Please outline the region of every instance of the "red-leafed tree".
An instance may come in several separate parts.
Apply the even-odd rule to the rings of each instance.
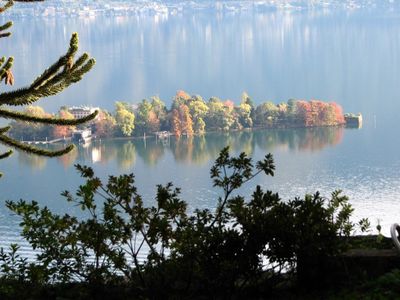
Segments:
[[[234,106],[234,102],[228,99],[228,101],[227,99],[224,103],[224,105],[230,109],[232,109],[233,111],[235,104]]]
[[[303,125],[307,127],[312,125],[313,121],[311,104],[306,101],[300,100],[296,102],[296,107],[298,115],[298,119],[302,121]]]
[[[336,118],[336,122],[339,124],[344,124],[345,122],[343,111],[341,106],[334,102],[330,103],[330,105],[331,106],[332,106],[334,110]]]
[[[313,100],[308,102],[304,101],[296,101],[298,117],[302,122],[305,127],[322,126],[328,126],[339,125],[344,124],[344,118],[343,114],[342,109],[338,104],[334,103],[326,103],[321,101]]]
[[[324,103],[320,101],[315,100],[311,100],[309,103],[309,104],[311,108],[311,115],[309,119],[311,120],[309,126],[322,126],[324,121],[323,119],[323,115],[322,113],[324,109]]]

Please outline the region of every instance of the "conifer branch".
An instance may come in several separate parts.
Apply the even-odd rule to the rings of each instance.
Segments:
[[[8,9],[14,5],[12,4],[14,4],[12,0],[8,0],[6,4],[4,6],[0,7],[0,13],[2,13]]]
[[[70,42],[70,46],[66,54],[58,59],[57,62],[44,71],[30,86],[12,91],[0,94],[0,105],[7,105],[14,106],[31,104],[41,98],[58,94],[73,83],[77,82],[82,79],[82,76],[89,71],[95,65],[95,60],[85,53],[77,59],[75,63],[72,61],[78,49],[78,37],[77,33],[73,33]],[[0,76],[5,76],[6,72],[2,75],[0,69]],[[5,67],[8,67],[7,62]],[[12,65],[12,57],[11,60]]]
[[[4,63],[4,64],[0,69],[0,81],[7,77],[7,73],[10,71],[13,64],[13,57],[9,57],[5,63],[4,62],[6,60],[5,57],[2,57],[0,61],[2,65]]]
[[[12,128],[10,127],[12,126],[5,126],[7,127],[0,128],[0,134],[4,134],[5,133]]]
[[[11,35],[11,32],[3,32],[6,30],[10,28],[13,24],[11,21],[4,24],[5,25],[0,26],[0,38],[7,37]]]
[[[0,142],[4,144],[15,148],[22,151],[32,154],[49,157],[55,157],[63,155],[69,152],[74,149],[75,146],[71,144],[64,148],[60,150],[54,150],[56,151],[48,150],[28,145],[17,141],[5,135],[1,134],[0,135]]]
[[[13,0],[16,2],[42,2],[45,0]]]
[[[77,82],[95,65],[95,60],[86,53],[82,54],[74,63],[74,57],[78,49],[78,33],[73,33],[70,40],[70,44],[66,54],[62,56],[52,65],[48,68],[29,86],[0,94],[0,106],[5,105],[12,106],[27,105],[39,100],[41,98],[58,94],[73,83]],[[81,124],[93,119],[97,116],[98,110],[86,117],[78,119],[66,119],[47,117],[38,117],[29,115],[24,113],[0,109],[0,117],[13,120],[64,126],[72,126]],[[0,128],[0,143],[4,144],[28,153],[49,157],[60,156],[69,152],[75,147],[70,145],[60,150],[53,151],[39,148],[25,144],[5,135],[5,134],[11,127],[7,126]],[[0,61],[0,82],[4,80],[6,84],[14,85],[14,77],[11,70],[13,63],[13,57],[6,58],[1,56]],[[11,32],[6,32],[14,23],[8,22],[0,26],[0,38],[11,35]],[[8,0],[4,6],[0,6],[0,14],[13,5],[13,0]],[[14,152],[10,150],[0,155],[0,160],[8,157]],[[37,2],[43,0],[14,0],[21,2]]]
[[[12,119],[22,121],[38,123],[55,125],[66,126],[72,126],[79,125],[94,119],[98,115],[98,111],[95,112],[85,117],[77,119],[70,119],[54,118],[38,117],[18,112],[0,109],[0,117],[7,119]],[[1,127],[0,129],[0,134],[3,133]]]
[[[8,29],[14,24],[12,23],[14,22],[10,21],[4,24],[5,25],[0,26],[0,31],[3,31]]]
[[[75,31],[71,36],[69,49],[65,55],[60,57],[56,62],[47,69],[37,78],[35,80],[31,85],[31,88],[36,88],[42,85],[43,84],[52,77],[59,71],[59,69],[65,66],[70,63],[69,60],[71,59],[78,49],[78,35]]]
[[[1,154],[0,155],[0,160],[8,157],[12,155],[13,151],[11,150],[8,151]],[[1,174],[0,176],[1,178]]]
[[[5,24],[0,26],[0,38],[7,37],[11,35],[11,32],[4,32],[14,24],[10,21],[6,23]],[[0,13],[2,13],[8,9],[13,6],[13,2],[12,0],[8,0],[6,4],[5,5],[0,7]]]

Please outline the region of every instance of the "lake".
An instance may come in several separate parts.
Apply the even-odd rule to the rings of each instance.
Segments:
[[[13,36],[2,40],[2,54],[15,56],[14,72],[17,88],[26,85],[64,52],[72,32],[77,31],[80,37],[80,51],[88,51],[97,61],[95,68],[79,83],[58,96],[37,103],[50,112],[56,112],[61,105],[93,105],[112,110],[115,101],[137,102],[157,94],[169,105],[176,91],[182,88],[191,94],[200,94],[206,99],[212,96],[239,101],[242,92],[246,91],[256,103],[268,100],[278,103],[292,98],[334,101],[342,105],[345,112],[363,113],[364,123],[362,129],[326,128],[278,130],[263,130],[251,132],[215,133],[178,141],[172,138],[164,144],[152,139],[95,141],[62,158],[49,159],[16,153],[9,159],[1,161],[0,170],[6,174],[1,180],[0,233],[4,244],[18,240],[18,219],[10,215],[2,203],[6,200],[33,199],[59,212],[79,213],[78,209],[69,205],[59,194],[64,190],[74,191],[82,181],[72,165],[78,163],[93,166],[99,177],[106,179],[109,174],[135,173],[137,186],[148,205],[154,200],[156,184],[171,182],[182,189],[182,196],[191,207],[214,208],[219,191],[212,188],[209,170],[220,149],[229,144],[234,154],[244,151],[256,159],[260,159],[269,152],[273,153],[277,165],[276,177],[260,176],[240,191],[249,196],[256,184],[278,192],[284,200],[319,191],[328,198],[334,189],[342,189],[356,209],[354,218],[369,217],[374,226],[380,219],[387,234],[391,223],[400,221],[400,136],[398,132],[400,105],[400,14],[396,4],[352,7],[301,7],[248,6],[249,1],[226,1],[216,5],[201,5],[197,2],[180,6],[178,0],[160,8],[147,1],[151,9],[142,11],[135,8],[125,11],[104,9],[97,13],[78,14],[73,6],[67,16],[52,2],[39,7],[39,12],[17,5],[9,15],[3,14],[2,20],[14,20]]]

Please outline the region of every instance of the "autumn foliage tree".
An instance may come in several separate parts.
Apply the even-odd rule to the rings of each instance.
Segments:
[[[345,122],[341,107],[335,103],[327,103],[320,101],[313,100],[308,102],[306,101],[298,101],[296,102],[298,114],[298,117],[305,127],[324,126],[331,126],[344,124]]]
[[[165,126],[166,112],[164,103],[157,97],[153,97],[151,103],[145,99],[140,102],[135,112],[135,118],[136,128],[135,130],[137,135],[149,134],[160,131],[161,123]]]
[[[194,132],[193,129],[193,123],[191,115],[189,109],[187,105],[182,104],[179,109],[180,116],[181,120],[182,132],[183,132],[188,136],[192,136]]]
[[[111,137],[114,135],[116,128],[116,121],[114,117],[110,114],[109,113],[104,111],[100,111],[98,116],[94,124],[95,134],[97,137],[106,138]]]
[[[53,127],[53,132],[52,134],[54,138],[62,138],[70,136],[73,130],[74,130],[74,126],[63,126],[57,125]],[[73,120],[74,118],[74,116],[67,110],[60,110],[59,114],[59,118],[67,120]]]
[[[344,124],[345,122],[345,120],[343,110],[341,106],[334,102],[330,102],[332,103],[329,103],[330,107],[333,109],[337,124]]]
[[[172,114],[172,120],[171,122],[173,134],[176,136],[174,137],[180,138],[180,137],[182,133],[182,128],[180,119],[180,115],[178,109],[173,109]]]
[[[156,113],[152,110],[150,110],[147,117],[147,124],[150,132],[156,132],[160,130],[160,121]]]
[[[160,130],[167,130],[169,127],[169,120],[167,116],[167,110],[164,102],[157,96],[151,98],[151,104],[153,113],[154,111],[155,116],[157,119],[159,124],[158,126]]]
[[[189,94],[186,92],[182,90],[178,90],[176,94],[174,98],[173,97],[173,101],[172,105],[173,109],[178,109],[181,104],[187,104],[187,101],[191,98]]]
[[[191,136],[194,134],[192,117],[191,116],[188,106],[184,104],[181,104],[178,109],[174,109],[172,113],[172,129],[175,135],[175,136],[179,137],[183,134],[186,134],[187,136]]]

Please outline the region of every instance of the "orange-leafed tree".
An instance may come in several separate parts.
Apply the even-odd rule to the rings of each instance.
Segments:
[[[336,103],[334,102],[330,103],[330,105],[331,106],[332,106],[334,110],[336,118],[336,122],[339,124],[344,124],[345,122],[343,111],[342,107]]]
[[[304,126],[309,127],[307,126],[312,126],[313,122],[312,108],[309,102],[301,100],[300,100],[296,102],[296,107],[299,119],[301,120]]]
[[[172,105],[172,109],[178,109],[179,111],[180,105],[185,104],[183,105],[188,105],[191,99],[191,97],[189,94],[182,90],[178,90],[173,100]]]
[[[191,116],[190,111],[187,105],[183,104],[181,104],[178,109],[173,109],[172,114],[172,132],[173,130],[175,136],[179,138],[184,132],[187,136],[191,136],[194,134],[192,117]]]
[[[73,126],[63,126],[55,125],[53,129],[53,137],[56,138],[61,138],[70,136],[72,132],[75,127]],[[71,120],[75,118],[74,117],[68,110],[60,110],[59,114],[59,118],[67,120]]]
[[[151,132],[155,132],[160,130],[160,121],[157,115],[154,111],[155,110],[151,110],[148,112],[147,121],[147,125],[150,131]]]
[[[103,138],[111,137],[114,135],[116,128],[116,121],[114,117],[110,114],[104,111],[100,111],[98,117],[97,117],[94,125],[95,131],[95,135],[98,137],[105,137]]]
[[[194,132],[193,129],[193,123],[189,108],[188,107],[188,106],[183,104],[180,106],[179,113],[181,121],[182,128],[182,132],[186,133],[187,136],[192,136]]]
[[[173,109],[172,114],[172,130],[174,134],[177,138],[181,138],[180,137],[182,133],[182,129],[180,117],[178,109]]]
[[[191,97],[188,93],[182,90],[178,90],[175,97],[178,98],[180,98],[186,100],[190,99]]]

